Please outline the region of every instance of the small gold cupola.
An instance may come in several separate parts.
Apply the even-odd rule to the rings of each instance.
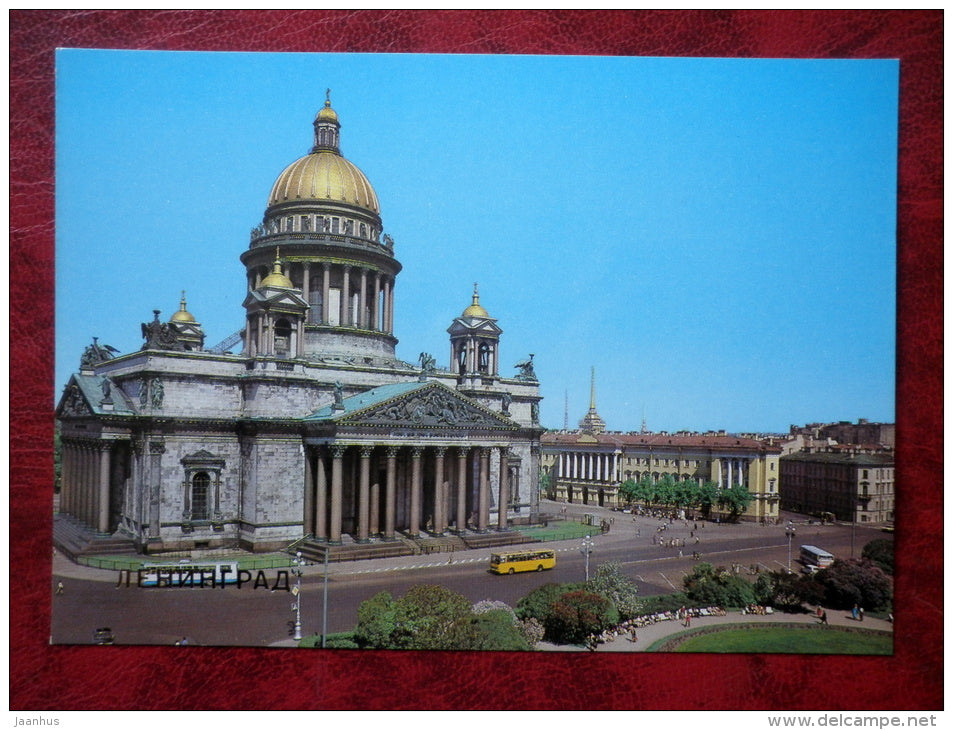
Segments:
[[[462,316],[465,317],[483,317],[487,318],[491,315],[480,305],[479,301],[478,284],[474,282],[474,290],[471,304],[463,311]]]
[[[317,152],[328,151],[339,154],[340,123],[336,112],[331,108],[330,97],[330,89],[326,89],[326,100],[323,108],[319,110],[314,121],[314,145],[311,151],[312,154]]]
[[[185,292],[183,289],[180,304],[179,310],[172,315],[170,319],[171,322],[182,323],[193,323],[196,321],[194,316],[186,309],[186,299]]]
[[[291,280],[283,273],[280,258],[280,250],[276,247],[276,256],[273,264],[273,268],[271,273],[261,281],[260,288],[271,287],[293,289],[294,286]]]

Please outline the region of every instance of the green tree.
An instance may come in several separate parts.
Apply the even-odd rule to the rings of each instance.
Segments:
[[[440,650],[455,648],[455,631],[461,622],[466,622],[471,616],[470,602],[464,597],[442,586],[432,585],[418,585],[412,587],[398,602],[398,622],[400,633],[398,639],[409,638],[407,648]]]
[[[861,557],[872,561],[878,565],[886,574],[893,575],[894,569],[894,544],[892,539],[876,539],[866,544],[862,550]]]
[[[684,479],[676,482],[674,490],[674,504],[678,507],[691,507],[699,504],[699,486],[694,479]]]
[[[619,488],[619,494],[627,503],[631,503],[640,499],[638,485],[636,481],[630,478],[621,484]]]
[[[469,602],[465,597],[441,586],[429,585],[413,586],[401,599],[394,600],[389,593],[383,592],[362,603],[358,610],[358,620],[354,633],[355,641],[363,648],[390,649],[455,649],[458,644],[467,642],[467,628],[472,615]]]
[[[597,634],[610,627],[618,624],[619,614],[607,598],[585,590],[577,590],[562,594],[552,605],[548,616],[544,623],[547,638],[556,643],[580,644],[590,635]]]
[[[62,471],[62,455],[61,428],[59,422],[55,420],[54,425],[53,443],[54,453],[54,492],[59,493],[61,489]]]
[[[792,612],[802,610],[804,604],[816,605],[823,601],[824,589],[812,576],[799,575],[785,571],[777,571],[760,574],[754,585],[756,597],[759,604],[772,606],[781,610]]]
[[[736,484],[726,489],[721,490],[718,495],[718,503],[721,508],[729,510],[729,519],[736,520],[740,514],[746,510],[752,500],[752,496],[744,486]]]
[[[671,475],[665,473],[652,487],[652,502],[658,505],[669,505],[673,504],[675,493],[675,482]]]
[[[472,615],[468,622],[456,628],[457,641],[452,648],[460,650],[526,651],[532,648],[511,610],[496,609]]]
[[[556,583],[548,583],[535,589],[518,601],[515,608],[516,616],[523,620],[533,618],[544,624],[553,603],[564,593],[575,590],[580,590],[584,588],[584,584]]]
[[[398,608],[396,603],[389,592],[384,591],[377,594],[361,603],[358,609],[358,618],[354,633],[354,640],[361,648],[382,649],[391,648],[397,632]]]
[[[621,564],[613,561],[598,566],[593,577],[586,586],[589,590],[610,600],[617,610],[622,620],[633,618],[641,614],[643,605],[638,596],[638,589],[635,583],[621,572]]]
[[[817,573],[816,580],[825,588],[825,603],[833,608],[848,609],[857,604],[869,610],[887,608],[893,601],[893,580],[873,561],[863,558],[854,558],[843,560],[835,560],[831,566]]]
[[[717,605],[723,607],[739,607],[758,602],[753,585],[742,577],[731,573],[723,568],[714,568],[710,563],[701,563],[695,566],[692,574],[685,576],[683,581],[686,597],[699,604]]]
[[[699,487],[698,492],[697,503],[704,517],[707,519],[711,512],[712,507],[717,503],[719,491],[720,491],[715,483],[711,481],[707,481]]]
[[[640,502],[646,504],[650,503],[652,498],[653,483],[649,475],[645,475],[638,481],[630,479],[623,483],[620,489],[629,502]]]
[[[551,490],[552,486],[552,477],[550,473],[542,473],[539,478],[539,486],[538,486],[540,493],[552,500],[555,496]]]

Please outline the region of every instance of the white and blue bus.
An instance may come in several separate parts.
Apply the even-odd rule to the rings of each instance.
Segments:
[[[834,555],[822,549],[812,545],[802,545],[800,549],[800,560],[806,566],[812,565],[821,568],[829,567],[834,561]]]

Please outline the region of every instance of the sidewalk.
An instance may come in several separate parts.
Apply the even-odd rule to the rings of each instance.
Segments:
[[[657,641],[687,630],[678,619],[656,623],[637,629],[638,641],[633,643],[625,636],[619,636],[614,640],[597,646],[596,652],[644,652]],[[778,612],[768,615],[743,615],[739,612],[731,612],[724,616],[713,616],[693,617],[690,629],[694,629],[707,626],[754,623],[762,624],[781,623],[800,623],[814,625],[819,625],[821,621],[813,614],[789,614]],[[852,620],[849,611],[827,610],[828,624],[836,626],[846,626],[892,632],[894,626],[888,621],[867,616],[863,622]],[[589,651],[583,647],[568,647],[541,643],[538,648],[545,651]]]

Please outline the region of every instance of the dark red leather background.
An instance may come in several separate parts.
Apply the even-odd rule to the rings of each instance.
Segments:
[[[907,710],[942,709],[942,11],[760,11],[339,11],[10,11],[11,218],[11,541],[10,707],[19,710],[116,709],[622,709]],[[52,405],[52,381],[54,250],[53,124],[54,48],[63,46],[182,50],[424,52],[863,58],[901,58],[899,202],[898,491],[896,654],[891,658],[706,655],[371,653],[145,647],[49,647]]]

